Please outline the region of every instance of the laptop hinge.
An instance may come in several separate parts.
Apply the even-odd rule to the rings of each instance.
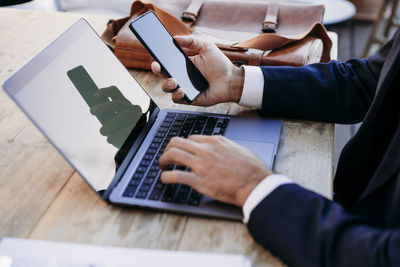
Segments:
[[[123,161],[120,166],[119,166],[115,176],[106,190],[102,192],[98,192],[102,197],[105,201],[109,202],[109,197],[112,191],[121,179],[126,171],[129,164],[132,160],[141,146],[145,138],[150,130],[154,124],[160,110],[157,105],[156,106],[152,99],[150,104],[155,106],[154,110],[145,126],[141,131],[132,147],[130,148],[128,153]]]

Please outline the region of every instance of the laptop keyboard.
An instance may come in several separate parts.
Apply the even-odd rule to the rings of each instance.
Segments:
[[[158,161],[168,143],[172,137],[179,136],[185,138],[192,134],[215,135],[224,135],[230,119],[226,117],[207,116],[181,113],[168,112],[155,135],[152,141],[123,194],[124,197],[152,200],[185,205],[198,206],[200,203],[202,195],[190,187],[185,185],[175,184],[163,184],[160,179],[161,172]],[[190,171],[187,167],[173,165],[172,169],[178,169],[186,171]]]

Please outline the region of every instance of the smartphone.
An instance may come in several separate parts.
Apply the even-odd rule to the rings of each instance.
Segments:
[[[163,72],[166,76],[175,78],[178,83],[178,87],[182,88],[185,94],[184,97],[187,102],[191,103],[205,90],[209,87],[208,82],[202,74],[185,53],[158,18],[153,11],[149,11],[131,22],[129,26],[131,30],[153,58],[153,59],[159,63]]]

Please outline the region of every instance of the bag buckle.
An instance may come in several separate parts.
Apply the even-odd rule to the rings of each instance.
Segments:
[[[195,16],[194,16],[191,14],[187,14],[183,13],[182,17],[181,15],[181,20],[187,22],[195,22],[196,20]]]

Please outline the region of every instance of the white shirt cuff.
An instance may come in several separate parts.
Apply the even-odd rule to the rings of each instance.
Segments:
[[[264,85],[264,76],[260,67],[252,66],[242,66],[244,69],[245,75],[242,95],[239,104],[245,106],[261,109],[262,105]]]
[[[253,190],[249,195],[244,204],[242,208],[243,214],[243,222],[247,224],[249,220],[251,213],[258,204],[278,187],[284,184],[293,183],[293,181],[283,175],[277,174],[273,174],[268,176],[259,183]]]

